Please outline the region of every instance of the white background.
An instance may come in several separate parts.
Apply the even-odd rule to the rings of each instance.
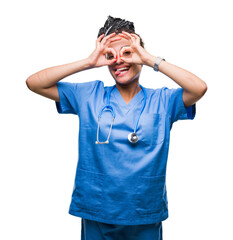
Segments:
[[[80,239],[81,219],[68,214],[78,156],[78,117],[74,115],[58,115],[55,106],[55,102],[30,91],[25,83],[28,76],[42,69],[79,60],[88,57],[95,48],[95,41],[100,27],[102,27],[108,15],[134,21],[136,32],[142,36],[147,51],[156,56],[162,56],[169,62],[190,71],[205,81],[209,87],[207,93],[197,104],[196,118],[192,121],[180,121],[174,124],[172,130],[167,172],[167,184],[169,207],[169,218],[163,222],[163,234],[165,240],[193,240],[220,239],[233,240],[232,225],[233,204],[232,187],[233,178],[232,171],[232,89],[232,25],[233,19],[230,1],[205,1],[201,0],[189,1],[182,0],[170,1],[96,1],[22,0],[20,1],[5,1],[0,5],[1,37],[0,51],[1,91],[0,97],[1,115],[0,134],[1,138],[0,165],[0,215],[1,225],[0,238],[5,240],[12,239],[36,240],[41,239]],[[155,73],[152,68],[144,66],[139,83],[146,87],[157,88],[165,86],[170,87],[180,87],[162,73]],[[101,80],[108,86],[115,83],[105,66],[69,76],[65,81],[78,82]]]

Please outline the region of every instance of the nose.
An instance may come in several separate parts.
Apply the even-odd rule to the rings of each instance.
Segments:
[[[120,53],[117,53],[116,57],[117,59],[115,63],[118,64],[124,63],[123,62],[123,61],[120,57]]]

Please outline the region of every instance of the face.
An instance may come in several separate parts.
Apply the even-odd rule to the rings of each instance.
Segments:
[[[117,61],[111,65],[108,66],[110,72],[113,77],[117,83],[122,84],[127,84],[132,82],[133,81],[138,81],[142,69],[142,65],[136,64],[131,64],[127,63],[120,59],[120,50],[124,47],[129,47],[131,42],[127,39],[123,38],[121,40],[117,41],[111,43],[108,47],[114,49],[117,55]],[[126,58],[131,56],[131,53],[127,51],[123,53],[123,57]],[[107,56],[111,59],[113,56],[110,52]]]

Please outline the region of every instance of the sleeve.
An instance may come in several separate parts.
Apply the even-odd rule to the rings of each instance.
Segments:
[[[88,100],[93,93],[94,92],[96,91],[101,82],[103,86],[103,81],[96,80],[96,81],[87,82],[81,83],[59,82],[56,83],[59,95],[60,101],[61,102],[55,102],[56,106],[57,112],[61,114],[74,114],[79,115],[80,110],[81,108]]]
[[[172,89],[164,88],[163,88],[165,95],[165,100],[166,104],[165,105],[167,113],[170,115],[171,120],[171,124],[179,120],[183,120],[188,119],[192,120],[195,118],[196,112],[196,104],[193,104],[193,105],[186,108],[184,105],[183,98],[183,88]]]

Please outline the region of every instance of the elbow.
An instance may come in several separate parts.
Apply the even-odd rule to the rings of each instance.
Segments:
[[[30,77],[29,76],[26,80],[26,84],[29,89],[32,90],[32,86],[31,81],[32,81]]]
[[[34,84],[34,80],[32,76],[33,75],[29,76],[26,80],[26,84],[28,88],[29,89],[34,92],[35,89]]]
[[[200,95],[201,97],[204,96],[204,95],[206,92],[208,88],[206,83],[203,81],[200,87]]]
[[[207,85],[203,80],[199,79],[198,78],[198,83],[197,81],[195,88],[194,86],[195,92],[195,94],[198,99],[199,99],[204,96],[207,90]]]
[[[207,90],[207,84],[203,81],[202,81],[196,86],[195,93],[193,93],[194,98],[195,96],[196,101],[197,101],[202,98],[205,94]]]

